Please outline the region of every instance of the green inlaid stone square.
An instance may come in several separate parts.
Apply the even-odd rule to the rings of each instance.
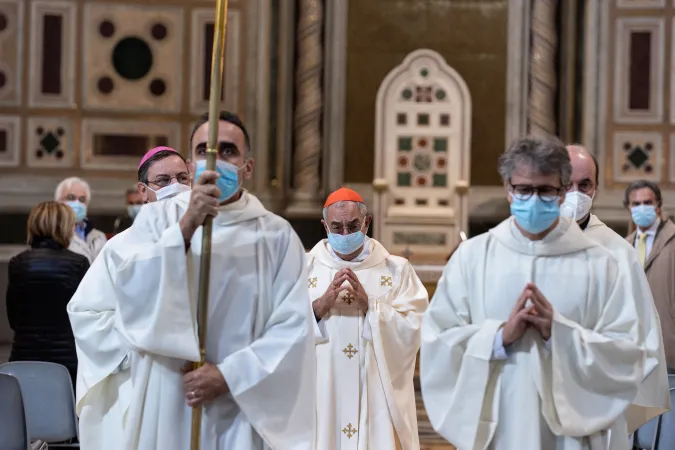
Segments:
[[[398,140],[398,147],[399,151],[411,151],[412,149],[412,138],[410,137],[399,137]]]
[[[433,186],[436,187],[446,187],[447,185],[447,178],[446,174],[434,174],[433,177]]]
[[[411,173],[399,172],[397,176],[397,182],[398,186],[411,186]]]
[[[447,150],[447,139],[443,138],[434,138],[434,143],[433,148],[434,146],[434,151],[439,152],[446,152]]]

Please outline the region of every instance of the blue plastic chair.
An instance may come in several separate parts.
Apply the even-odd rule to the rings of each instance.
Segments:
[[[0,373],[0,415],[0,450],[28,450],[30,442],[27,428],[23,401],[19,383],[17,379],[10,375]]]
[[[42,362],[19,361],[0,365],[0,373],[11,375],[18,380],[22,394],[28,433],[31,439],[37,439],[47,442],[50,447],[72,447],[71,441],[78,436],[77,418],[75,408],[75,401],[70,374],[64,366],[52,363]]]

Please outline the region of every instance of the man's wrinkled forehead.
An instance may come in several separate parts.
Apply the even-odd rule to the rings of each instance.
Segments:
[[[361,219],[361,213],[357,203],[355,202],[343,201],[329,206],[327,212],[327,217],[329,222],[350,222]]]

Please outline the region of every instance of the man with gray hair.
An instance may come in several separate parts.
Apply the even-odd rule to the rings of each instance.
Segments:
[[[80,178],[76,177],[70,177],[60,182],[55,191],[55,200],[66,204],[71,207],[75,214],[76,220],[76,224],[75,233],[70,245],[69,250],[87,257],[91,265],[107,241],[106,235],[102,231],[95,229],[93,225],[87,218],[87,212],[89,204],[91,200],[91,191],[87,182]]]
[[[309,290],[315,317],[318,323],[316,352],[317,362],[317,419],[316,448],[335,450],[369,450],[390,449],[419,450],[419,445],[413,380],[421,323],[421,315],[428,306],[428,293],[406,259],[390,255],[379,242],[366,236],[371,220],[362,197],[353,190],[342,188],[330,194],[324,206],[322,222],[329,238],[318,243],[309,254]]]
[[[640,327],[633,292],[637,289],[632,278],[620,276],[619,264],[609,251],[587,238],[573,220],[559,216],[572,172],[568,151],[561,142],[547,138],[526,137],[516,140],[500,158],[499,166],[512,216],[490,231],[462,243],[445,268],[423,322],[420,373],[424,402],[432,426],[459,449],[526,450],[626,449],[628,437],[624,412],[634,399],[642,381],[646,356],[645,331]]]

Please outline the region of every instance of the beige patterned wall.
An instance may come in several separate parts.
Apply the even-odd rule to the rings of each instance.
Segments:
[[[675,187],[675,94],[671,67],[673,63],[675,10],[670,0],[613,0],[609,9],[608,46],[607,51],[611,66],[606,79],[604,146],[606,153],[604,180],[606,188],[622,187],[635,179],[649,179],[660,183],[667,187]]]
[[[187,141],[195,117],[207,110],[210,56],[210,45],[215,9],[214,0],[145,0],[123,1],[79,0],[0,0],[0,192],[25,179],[53,183],[64,176],[77,175],[96,180],[101,191],[117,189],[120,180],[133,181],[140,156],[154,145],[170,145],[188,154]],[[238,113],[251,125],[255,123],[249,112],[255,111],[256,83],[246,83],[257,67],[259,49],[251,39],[251,30],[257,35],[266,36],[256,28],[261,0],[229,0],[223,107]]]

